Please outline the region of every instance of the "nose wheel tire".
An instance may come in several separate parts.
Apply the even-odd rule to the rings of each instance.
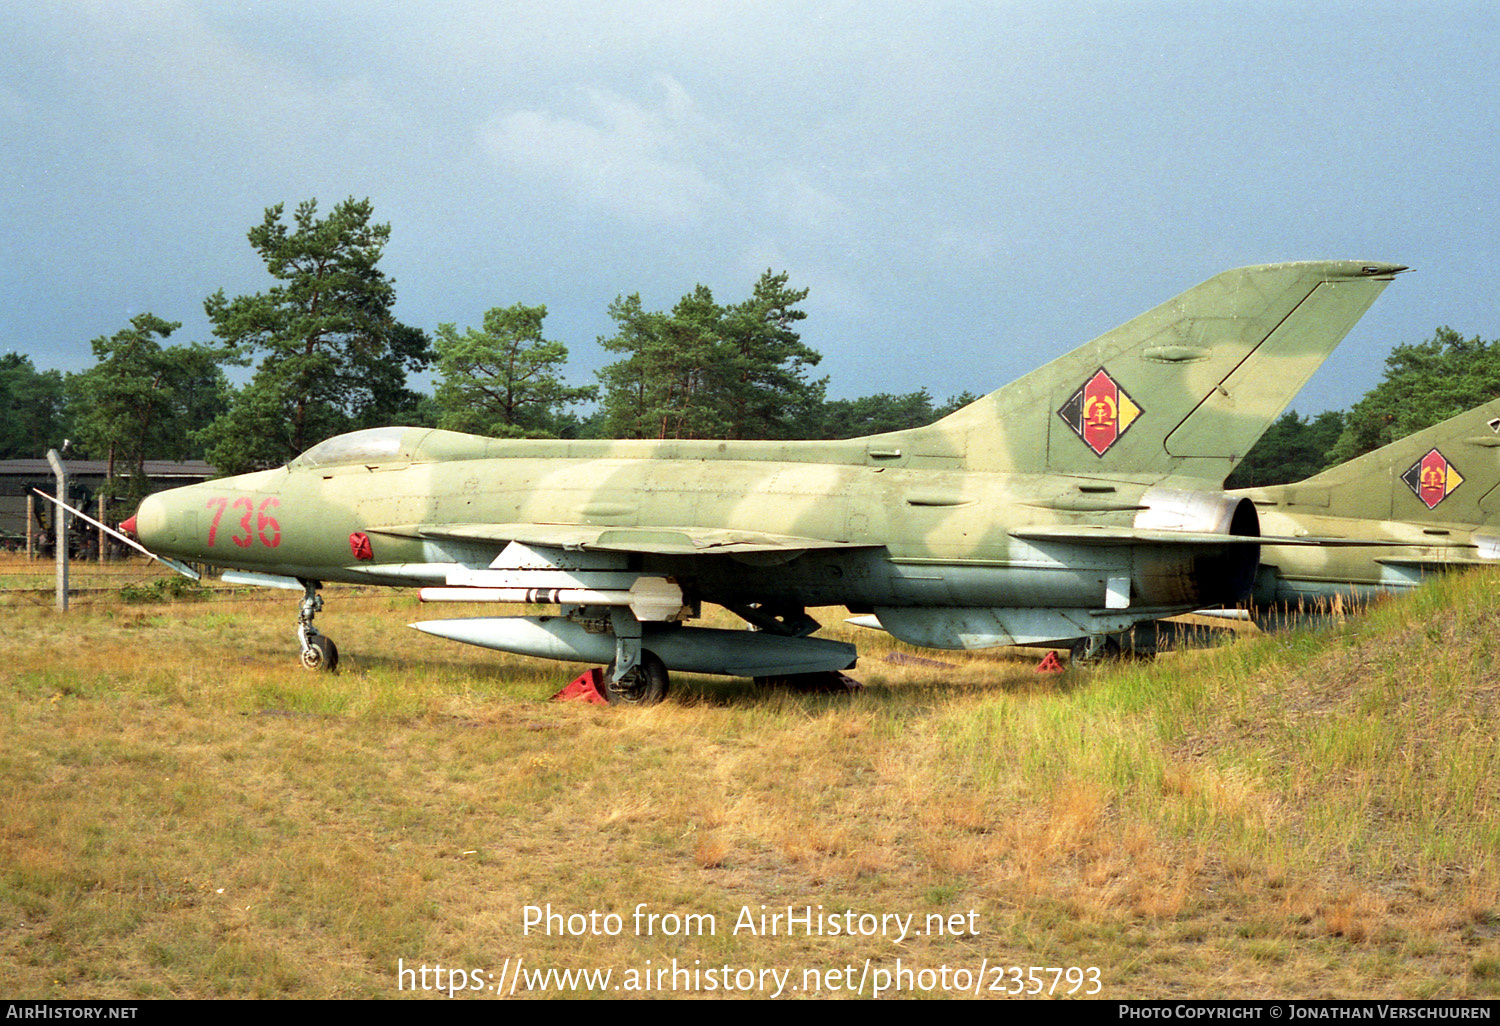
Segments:
[[[338,650],[331,638],[321,635],[308,638],[306,647],[301,652],[301,663],[306,669],[330,672],[336,670],[338,663]]]
[[[612,681],[614,666],[612,662],[605,670],[602,690],[607,701],[612,705],[651,705],[659,703],[665,698],[669,683],[668,671],[661,659],[648,651],[643,651],[638,665],[631,670],[618,682]]]

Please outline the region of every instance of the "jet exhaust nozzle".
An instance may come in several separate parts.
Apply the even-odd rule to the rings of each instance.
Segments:
[[[1258,538],[1261,534],[1257,512],[1250,499],[1221,492],[1199,492],[1158,487],[1148,490],[1141,499],[1145,508],[1136,515],[1136,528],[1226,535],[1238,538]],[[1189,573],[1172,583],[1167,580],[1172,574],[1162,574],[1163,591],[1150,600],[1164,604],[1185,599],[1202,606],[1231,605],[1248,596],[1253,585],[1260,555],[1260,545],[1238,544],[1220,552],[1194,557]]]

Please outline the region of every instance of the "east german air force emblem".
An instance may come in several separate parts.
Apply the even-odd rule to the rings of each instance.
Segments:
[[[1402,474],[1401,478],[1421,501],[1430,509],[1434,508],[1456,489],[1464,480],[1458,471],[1435,447]]]
[[[1100,368],[1057,412],[1061,419],[1099,456],[1103,456],[1128,429],[1144,411],[1104,369]]]

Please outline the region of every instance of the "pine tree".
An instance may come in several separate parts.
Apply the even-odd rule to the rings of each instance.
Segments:
[[[1329,454],[1329,465],[1344,462],[1500,396],[1500,344],[1477,337],[1466,339],[1450,327],[1439,327],[1430,341],[1395,347],[1386,360],[1386,373],[1381,382],[1348,410],[1344,431]]]
[[[210,460],[228,473],[280,464],[326,437],[356,427],[377,425],[416,407],[419,398],[405,387],[407,373],[427,366],[430,345],[425,333],[394,321],[394,283],[377,266],[390,235],[389,225],[371,223],[372,204],[350,198],[319,220],[315,199],[299,204],[290,227],[283,223],[283,205],[267,208],[263,222],[249,231],[248,239],[278,284],[263,293],[226,299],[222,289],[204,303],[226,355],[244,364],[258,360],[253,380],[236,396],[232,409],[212,426]]]
[[[66,432],[65,423],[64,378],[58,370],[38,372],[29,357],[18,353],[0,354],[0,408],[6,412],[0,419],[0,459],[38,458],[49,448],[61,446]]]
[[[547,307],[518,305],[490,309],[484,316],[482,331],[469,327],[461,336],[453,324],[439,324],[434,344],[437,368],[441,376],[434,395],[440,412],[440,428],[498,436],[555,434],[564,407],[596,398],[596,386],[569,387],[558,376],[569,355],[564,344],[543,339],[542,326]]]
[[[96,365],[68,379],[67,384],[79,454],[107,460],[110,494],[139,500],[149,490],[143,463],[148,458],[187,458],[197,452],[195,434],[224,408],[228,388],[214,351],[202,345],[165,347],[160,343],[181,326],[146,312],[132,319],[131,327],[91,342]]]
[[[820,360],[819,354],[803,344],[792,326],[806,315],[796,308],[808,292],[786,288],[787,276],[765,272],[748,300],[725,308],[716,301],[708,288],[700,284],[668,313],[645,311],[638,294],[617,299],[609,311],[618,326],[617,335],[599,342],[607,350],[629,355],[600,372],[607,432],[617,437],[660,438],[785,438],[806,432],[821,405],[825,380],[807,381],[806,370]]]

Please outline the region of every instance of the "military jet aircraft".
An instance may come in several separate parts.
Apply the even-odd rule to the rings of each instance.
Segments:
[[[605,690],[611,702],[659,702],[672,670],[763,678],[835,672],[854,664],[854,646],[819,638],[808,607],[838,605],[872,616],[903,641],[930,647],[973,648],[1020,643],[1077,643],[1085,654],[1136,622],[1238,601],[1254,584],[1261,538],[1253,501],[1221,491],[1222,480],[1402,267],[1387,263],[1331,261],[1262,265],[1224,272],[928,427],[842,441],[609,441],[493,439],[420,428],[379,428],[328,439],[281,468],[158,493],[144,500],[132,526],[150,550],[180,559],[239,570],[303,592],[298,628],[304,666],[330,668],[337,648],[313,626],[323,581],[422,587],[423,599],[543,603],[560,606],[560,615],[457,618],[412,624],[430,634],[494,649],[577,662],[610,663]],[[686,626],[706,602],[726,607],[757,629],[737,631]]]
[[[1413,589],[1432,574],[1479,566],[1500,566],[1500,403],[1497,399],[1299,482],[1285,485],[1233,490],[1226,494],[1251,500],[1256,508],[1265,537],[1254,585],[1241,610],[1198,610],[1208,616],[1250,620],[1267,632],[1357,609],[1377,598]],[[1107,641],[1110,650],[1149,654],[1161,649],[1210,642],[1223,633],[1202,623],[1142,622]]]
[[[1253,502],[1268,533],[1320,542],[1311,546],[1265,545],[1249,605],[1252,617],[1260,627],[1271,629],[1290,619],[1363,604],[1376,597],[1415,588],[1429,573],[1500,562],[1500,400],[1495,400],[1302,481],[1287,485],[1233,491]]]

